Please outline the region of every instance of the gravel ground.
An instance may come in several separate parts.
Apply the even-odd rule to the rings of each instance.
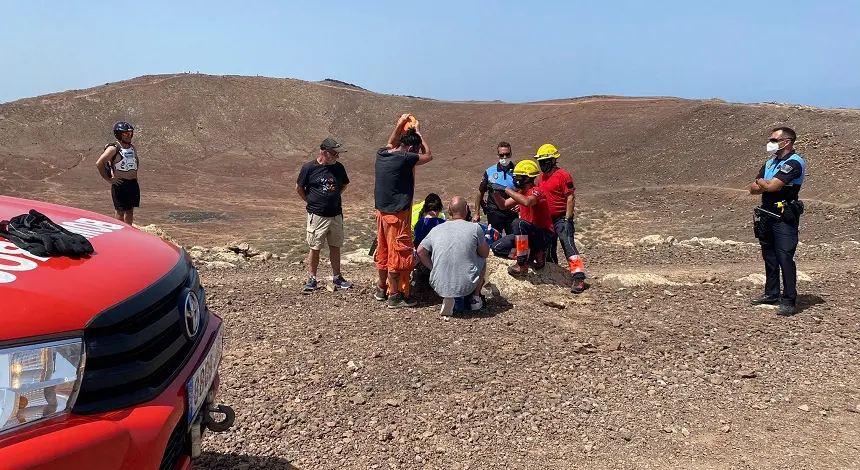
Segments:
[[[390,310],[372,298],[373,267],[351,263],[344,268],[356,288],[332,293],[323,288],[307,296],[297,292],[304,278],[303,265],[280,260],[236,269],[202,271],[212,309],[224,317],[227,328],[221,399],[237,410],[236,426],[227,433],[206,435],[200,468],[295,468],[299,469],[374,468],[480,469],[487,468],[669,468],[698,469],[857,468],[860,456],[860,363],[856,356],[860,333],[860,302],[856,293],[858,249],[849,245],[800,249],[798,267],[812,278],[800,284],[802,312],[791,318],[776,317],[774,309],[749,306],[748,300],[762,289],[736,279],[763,271],[754,246],[711,249],[676,246],[626,247],[607,245],[589,249],[586,256],[592,287],[577,299],[567,294],[561,302],[545,302],[549,291],[543,286],[520,298],[493,298],[482,315],[447,319],[438,316],[439,300],[427,293],[417,294],[421,302],[416,309]],[[654,272],[686,283],[624,288],[605,281],[614,272]]]

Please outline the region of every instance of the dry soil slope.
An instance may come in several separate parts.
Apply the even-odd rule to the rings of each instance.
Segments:
[[[749,180],[764,158],[763,147],[768,128],[784,123],[795,127],[802,135],[800,146],[810,165],[807,197],[845,203],[856,201],[860,188],[848,175],[860,146],[860,110],[827,110],[776,104],[746,105],[667,98],[639,99],[595,98],[539,103],[511,104],[496,102],[458,103],[384,95],[362,90],[288,79],[184,74],[143,77],[84,90],[76,90],[0,104],[0,193],[46,198],[105,210],[104,202],[88,196],[95,190],[105,191],[91,164],[109,138],[110,125],[117,119],[131,120],[138,128],[137,140],[143,159],[142,182],[153,203],[176,207],[236,211],[244,201],[276,207],[284,200],[293,200],[291,182],[298,167],[312,155],[316,144],[328,134],[344,139],[352,150],[344,160],[355,182],[351,198],[371,199],[373,150],[384,142],[395,117],[402,112],[413,112],[420,118],[438,159],[420,171],[419,194],[434,189],[449,192],[472,191],[482,170],[493,157],[494,143],[503,139],[514,143],[515,158],[531,155],[542,142],[553,142],[563,151],[563,165],[574,168],[578,186],[586,193],[630,187],[677,185],[739,187]]]

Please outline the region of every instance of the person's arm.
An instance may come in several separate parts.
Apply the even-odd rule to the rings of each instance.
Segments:
[[[307,183],[308,169],[304,166],[301,167],[296,183],[296,190],[300,198],[305,202],[307,202],[307,193],[305,188]]]
[[[116,154],[117,150],[115,146],[111,146],[107,147],[97,160],[96,164],[98,171],[100,175],[104,180],[108,182],[113,183],[115,179],[111,177],[106,168],[106,167]]]
[[[341,187],[340,191],[341,195],[344,193],[348,186],[348,184],[343,184]]]
[[[567,197],[566,202],[566,219],[568,220],[573,219],[574,215],[575,203],[575,192],[570,192]]]
[[[477,253],[479,257],[484,258],[488,258],[490,250],[489,245],[483,232],[483,229],[479,226],[476,227],[478,239]]]
[[[430,252],[426,249],[425,249],[423,241],[418,248],[417,252],[419,259],[423,265],[432,271],[432,260]]]
[[[763,179],[765,171],[765,165],[762,166],[758,174],[752,183],[748,186],[748,190],[750,194],[754,195],[758,195],[764,192],[759,185],[759,179]]]
[[[399,140],[402,133],[403,124],[407,123],[410,114],[406,113],[401,115],[398,119],[394,129],[391,134],[387,143],[386,148],[390,149],[399,146]]]
[[[422,151],[419,155],[419,159],[416,165],[422,165],[430,162],[433,158],[425,137],[420,133],[418,125],[416,125],[416,131],[422,140],[421,151]]]
[[[505,192],[509,197],[508,199],[504,199],[498,192],[494,192],[493,194],[496,204],[501,208],[506,209],[510,209],[517,205],[529,207],[533,206],[537,203],[537,199],[535,196],[531,195],[526,196],[510,188],[506,188]]]
[[[483,175],[482,181],[479,186],[479,189],[475,204],[475,212],[472,218],[472,222],[479,222],[481,213],[481,205],[483,201],[485,193],[486,193],[488,184],[488,180],[486,172]]]
[[[572,179],[568,174],[566,178],[565,185],[565,189],[568,193],[566,196],[566,210],[565,217],[568,221],[573,219],[575,212],[575,189],[574,184]]]

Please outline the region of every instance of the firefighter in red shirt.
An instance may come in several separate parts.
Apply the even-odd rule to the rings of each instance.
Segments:
[[[546,198],[536,185],[536,179],[540,174],[538,164],[531,160],[523,160],[516,165],[513,171],[513,184],[516,189],[506,188],[505,193],[510,198],[504,199],[499,192],[493,192],[493,198],[500,209],[505,210],[519,206],[519,217],[512,222],[513,234],[507,235],[493,244],[491,248],[496,256],[514,259],[518,262],[508,269],[508,273],[514,276],[528,273],[528,264],[533,261],[537,270],[543,267],[545,258],[545,251],[551,242],[554,230]]]
[[[538,150],[536,158],[540,167],[541,173],[537,185],[546,196],[554,229],[554,236],[548,249],[547,259],[558,264],[557,245],[559,238],[573,278],[571,293],[578,294],[585,290],[585,274],[584,265],[574,240],[575,228],[574,224],[575,188],[572,178],[568,172],[557,166],[557,160],[560,156],[556,147],[551,144],[544,144]]]

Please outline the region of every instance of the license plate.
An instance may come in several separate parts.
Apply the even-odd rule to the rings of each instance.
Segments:
[[[201,363],[186,384],[187,405],[187,421],[189,425],[194,421],[199,411],[202,406],[217,373],[221,359],[222,351],[222,328],[219,327],[215,339],[205,357]]]

